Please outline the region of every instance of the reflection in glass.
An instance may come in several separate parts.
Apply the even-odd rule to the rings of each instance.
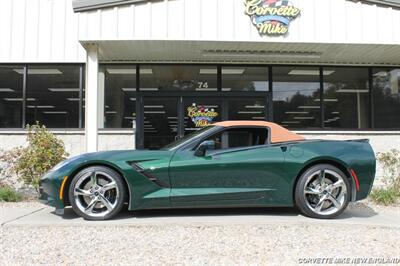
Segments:
[[[178,129],[177,110],[178,98],[173,98],[166,97],[162,98],[144,98],[144,123],[143,127],[144,133],[144,147],[147,149],[158,149],[167,145],[175,140],[177,135]]]
[[[228,100],[228,107],[229,111],[228,116],[228,120],[266,120],[266,98],[259,97],[261,98],[247,98],[237,99],[233,98]]]
[[[319,69],[314,67],[303,67],[294,66],[290,67],[273,67],[273,106],[274,122],[289,128],[316,128],[321,126],[321,120],[319,78]]]
[[[324,126],[327,128],[354,128],[361,129],[369,127],[369,106],[368,69],[362,68],[336,67],[338,68],[324,68],[324,72],[330,74],[324,75],[324,101],[325,105]]]
[[[374,128],[400,128],[400,69],[388,69],[378,68],[373,70],[373,87],[372,94],[373,92],[374,116]]]
[[[222,91],[268,91],[268,67],[222,67],[221,73],[222,75]]]
[[[104,119],[103,123],[100,123],[99,127],[110,128],[131,128],[135,126],[136,116],[136,69],[135,65],[101,65],[99,73],[99,85],[101,90],[104,89],[104,116],[103,114]]]
[[[20,66],[0,66],[0,128],[20,128],[22,124],[22,98],[23,76],[23,68]]]
[[[217,91],[217,66],[209,66],[167,65],[144,65],[140,67],[140,90],[143,91]]]
[[[80,67],[76,65],[52,65],[44,66],[28,66],[27,89],[26,114],[26,124],[33,124],[37,121],[50,128],[79,128],[79,80],[80,76],[79,69]]]

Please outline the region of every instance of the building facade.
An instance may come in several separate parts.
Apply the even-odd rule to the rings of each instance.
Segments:
[[[41,122],[61,137],[72,155],[89,151],[138,148],[155,149],[215,121],[252,119],[274,121],[309,138],[331,138],[336,139],[369,138],[376,153],[400,146],[400,1],[300,0],[167,0],[153,1],[131,0],[4,0],[0,4],[0,130],[0,150],[24,144],[26,124]]]

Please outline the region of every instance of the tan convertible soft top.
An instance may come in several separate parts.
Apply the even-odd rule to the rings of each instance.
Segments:
[[[271,143],[275,143],[291,141],[297,141],[306,139],[304,137],[290,131],[277,124],[271,122],[261,121],[254,121],[248,120],[250,121],[227,121],[219,122],[212,124],[215,125],[224,127],[247,126],[258,126],[267,127],[270,129],[271,133]]]

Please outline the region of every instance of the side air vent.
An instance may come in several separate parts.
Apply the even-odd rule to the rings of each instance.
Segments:
[[[153,175],[147,172],[148,169],[144,169],[137,163],[139,162],[129,162],[130,165],[140,174],[145,177],[149,180],[157,185],[157,186],[162,187],[168,187],[168,185],[163,182],[159,180]]]

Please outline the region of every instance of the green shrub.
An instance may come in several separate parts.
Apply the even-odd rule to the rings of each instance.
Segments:
[[[10,187],[8,186],[0,186],[0,201],[11,202],[15,202],[22,201],[23,199],[23,195],[20,193],[19,193]]]
[[[382,166],[384,174],[383,179],[384,184],[385,182],[385,188],[374,189],[371,193],[370,198],[375,202],[381,204],[387,205],[397,203],[400,198],[400,151],[393,149],[388,152],[380,153],[377,154],[377,160]]]
[[[68,156],[68,154],[65,150],[64,143],[59,139],[44,126],[37,123],[32,126],[27,125],[27,139],[28,147],[19,147],[6,152],[0,156],[0,160],[7,162],[10,167],[9,172],[15,175],[26,184],[34,186],[37,190],[41,176],[57,164]]]
[[[393,188],[385,188],[375,189],[372,191],[370,196],[373,201],[380,204],[387,205],[393,204],[397,202],[397,200],[400,196],[400,195],[399,191],[398,191],[392,187]]]

